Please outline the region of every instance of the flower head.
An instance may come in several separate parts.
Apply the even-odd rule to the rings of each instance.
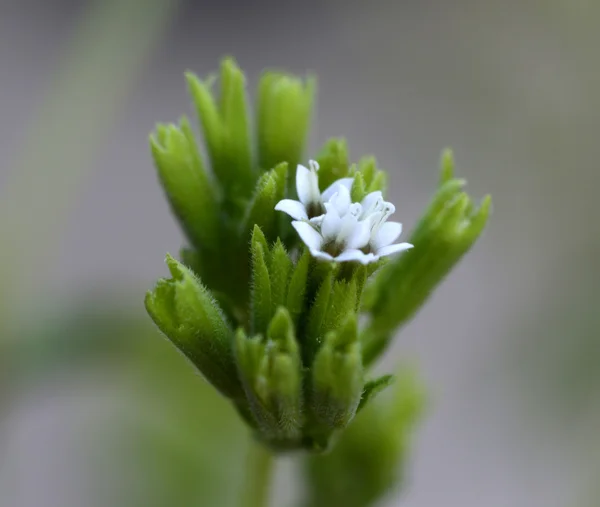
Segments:
[[[338,179],[337,189],[323,205],[325,213],[309,220],[296,220],[291,223],[314,257],[335,262],[355,261],[365,264],[377,261],[382,257],[394,254],[412,247],[410,243],[391,244],[401,235],[402,225],[396,222],[387,222],[387,218],[396,211],[394,205],[383,200],[382,192],[371,192],[359,203],[352,203],[348,185],[340,184]]]
[[[325,191],[321,193],[319,187],[318,176],[319,164],[313,160],[309,160],[309,168],[299,164],[296,171],[296,191],[298,196],[298,200],[284,199],[277,203],[275,210],[282,211],[286,213],[296,220],[309,220],[320,216],[325,213],[325,202],[328,201],[340,186],[346,187],[349,192],[352,184],[353,178],[343,178],[336,181],[329,186]]]

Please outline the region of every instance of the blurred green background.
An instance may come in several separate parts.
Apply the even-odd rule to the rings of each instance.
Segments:
[[[431,399],[404,475],[402,493],[392,492],[381,505],[488,507],[596,506],[600,473],[600,349],[599,284],[600,222],[594,203],[600,176],[597,153],[600,122],[599,3],[591,0],[531,2],[505,1],[277,1],[59,0],[0,0],[0,317],[0,505],[8,507],[236,505],[248,437],[229,409],[151,327],[142,308],[143,293],[164,270],[163,254],[178,251],[182,238],[157,183],[146,140],[156,121],[172,121],[191,110],[182,73],[189,68],[203,76],[215,70],[222,55],[233,54],[249,75],[250,92],[262,68],[279,67],[295,72],[314,71],[319,77],[319,103],[310,147],[312,151],[331,135],[346,135],[354,157],[373,152],[390,172],[390,197],[407,228],[414,223],[434,188],[439,152],[448,145],[455,149],[459,174],[467,178],[472,194],[493,193],[495,208],[488,232],[396,342],[385,363],[388,370],[405,360],[417,364]],[[297,505],[303,492],[298,461],[285,458],[278,476],[276,505]]]

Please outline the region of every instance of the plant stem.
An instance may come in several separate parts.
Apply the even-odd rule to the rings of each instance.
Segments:
[[[244,507],[268,507],[272,480],[274,459],[272,454],[269,449],[257,442],[252,442],[248,453],[246,475],[241,505]]]

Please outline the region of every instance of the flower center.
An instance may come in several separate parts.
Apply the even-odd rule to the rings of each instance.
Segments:
[[[322,202],[318,201],[311,201],[306,207],[307,214],[309,219],[317,217],[323,215],[326,211],[324,206]]]

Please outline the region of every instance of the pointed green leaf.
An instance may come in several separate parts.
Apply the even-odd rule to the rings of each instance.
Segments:
[[[452,176],[451,162],[447,153],[443,158],[442,176],[438,190],[409,240],[416,248],[392,260],[379,270],[372,283],[368,286],[363,298],[363,308],[370,312],[371,318],[362,335],[365,364],[370,364],[384,349],[393,335],[397,327],[407,322],[419,309],[437,286],[471,247],[479,236],[486,224],[491,203],[489,197],[484,199],[479,209],[474,210],[473,203],[467,194],[462,191],[465,181],[457,179],[448,179]]]
[[[216,196],[212,183],[205,171],[193,137],[173,125],[158,128],[156,135],[151,136],[150,141],[152,153],[162,186],[167,196],[172,209],[190,240],[196,246],[206,246],[215,244],[219,226],[219,220]],[[185,120],[183,124],[185,129]]]
[[[353,202],[360,202],[367,194],[365,181],[362,173],[358,172],[354,177],[353,183],[351,189],[351,197]]]
[[[357,335],[357,322],[355,316],[350,316],[341,326],[337,332],[331,332],[327,334],[323,345],[316,355],[312,368],[312,393],[310,401],[312,411],[321,422],[332,428],[343,428],[351,421],[355,414],[360,401],[363,390],[363,377],[362,354]]]
[[[367,194],[375,191],[381,191],[385,193],[387,186],[387,174],[383,171],[377,171],[373,178],[372,182],[370,184],[367,189]]]
[[[349,158],[347,144],[346,140],[342,138],[334,138],[327,141],[320,151],[317,157],[317,161],[320,167],[318,174],[319,178],[319,185],[322,190],[326,189],[330,185],[335,181],[349,175]]]
[[[267,252],[264,248],[264,237],[257,226],[251,240],[252,268],[252,282],[251,295],[252,317],[252,329],[253,333],[265,332],[269,323],[272,313],[271,296],[271,287],[267,262]]]
[[[307,336],[307,343],[306,352],[309,358],[314,354],[319,347],[323,337],[322,330],[323,324],[329,309],[329,301],[331,296],[333,275],[330,273],[321,284],[318,290],[314,301],[311,306],[308,316],[308,323],[306,332]]]
[[[202,126],[213,171],[220,183],[226,198],[226,204],[233,206],[234,212],[239,205],[240,200],[249,196],[255,177],[253,172],[248,117],[245,92],[245,80],[243,74],[232,59],[224,59],[221,66],[221,86],[220,99],[218,103],[211,89],[216,78],[212,77],[203,83],[192,73],[186,73],[189,90],[194,102]]]
[[[292,266],[292,263],[284,247],[282,242],[278,239],[273,248],[271,255],[270,267],[271,285],[271,303],[273,311],[279,306],[285,305],[289,279]]]
[[[364,157],[360,160],[358,165],[358,169],[362,175],[365,183],[365,187],[369,188],[374,178],[377,171],[377,163],[375,157],[371,156],[367,156],[369,157]]]
[[[445,149],[442,154],[440,166],[441,166],[439,184],[441,186],[450,181],[454,178],[454,168],[455,166],[453,153],[451,149]]]
[[[388,387],[394,382],[394,376],[388,374],[366,382],[363,391],[361,399],[358,407],[356,412],[359,412],[373,399],[380,393]]]
[[[341,322],[349,316],[354,314],[356,306],[357,296],[356,280],[353,279],[348,282],[343,280],[335,281],[333,285],[333,289],[328,302],[328,308],[324,319],[323,319],[319,335],[323,335],[338,328]]]
[[[232,350],[232,332],[219,307],[208,290],[204,287],[190,270],[169,255],[166,262],[173,278],[159,280],[154,291],[148,291],[145,300],[146,309],[158,327],[216,388],[228,397],[237,398],[241,395],[241,387],[238,380]]]
[[[306,248],[297,262],[290,280],[287,297],[286,307],[287,307],[292,317],[294,324],[298,325],[298,319],[304,310],[305,304],[305,297],[307,289],[308,268],[311,258],[309,251]]]
[[[292,76],[274,72],[265,72],[261,78],[258,89],[257,120],[259,166],[264,170],[272,167],[281,162],[287,162],[294,171],[296,166],[301,160],[310,121],[316,85],[314,78],[310,77],[305,82]]]
[[[281,218],[281,213],[275,210],[276,204],[284,197],[287,173],[287,164],[283,163],[271,170],[262,174],[257,183],[255,192],[246,214],[243,227],[243,235],[248,234],[252,229],[256,225],[260,226],[268,240],[274,241],[278,236],[278,225]]]

